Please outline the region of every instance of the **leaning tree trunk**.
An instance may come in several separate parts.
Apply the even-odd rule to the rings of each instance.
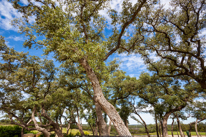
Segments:
[[[176,116],[177,121],[180,134],[181,137],[184,137],[184,134],[182,130],[180,122],[178,116]]]
[[[197,127],[198,119],[197,119],[195,123],[195,129],[197,136],[198,137],[199,137],[199,135]]]
[[[89,79],[92,84],[94,93],[94,100],[99,103],[99,104],[104,111],[109,117],[113,124],[116,129],[116,130],[120,136],[131,136],[131,134],[127,127],[125,125],[118,113],[113,105],[106,100],[102,92],[102,90],[98,79],[95,73],[88,63],[86,59],[84,58],[83,58],[79,60],[80,63],[84,68]]]
[[[103,115],[102,117],[102,112],[101,107],[96,101],[95,103],[95,107],[97,116],[99,131],[100,131],[99,135],[100,133],[100,136],[109,136],[106,122],[105,121]]]

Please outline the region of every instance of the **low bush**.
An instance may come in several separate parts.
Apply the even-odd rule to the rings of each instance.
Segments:
[[[0,126],[0,137],[15,137],[13,136],[18,137],[22,136],[21,135],[21,130],[22,128],[18,126]]]
[[[89,134],[86,130],[84,133],[85,135],[89,135]]]

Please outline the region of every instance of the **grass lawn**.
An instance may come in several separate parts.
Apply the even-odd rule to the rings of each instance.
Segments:
[[[78,132],[80,131],[77,129],[73,129],[71,130],[70,128],[69,133],[75,134],[74,135]],[[90,135],[93,135],[91,131],[88,131],[84,130],[84,133],[88,134],[87,133]],[[66,128],[63,128],[63,133],[66,133]]]
[[[78,132],[80,131],[77,129],[73,129],[71,130],[70,128],[69,133],[71,132],[73,135],[76,135],[77,131]],[[206,136],[206,133],[204,132],[199,132],[200,135],[205,136]],[[91,131],[85,131],[84,129],[84,132],[86,132],[90,135],[93,135]],[[136,135],[147,135],[147,133],[140,133],[138,134],[133,134]],[[33,131],[31,132],[35,134],[39,132],[37,130],[33,130]],[[192,137],[193,136],[196,136],[196,132],[191,132]],[[151,135],[156,135],[156,132],[152,132],[154,133],[148,133]],[[63,133],[66,133],[66,128],[63,128]],[[176,135],[177,135],[177,131],[173,131],[173,134]],[[169,132],[168,130],[168,135],[172,135],[170,130]],[[116,136],[114,134],[110,134],[110,136]],[[185,131],[184,134],[185,135],[187,135]],[[55,133],[53,132],[55,131],[51,132],[51,133]],[[179,131],[178,134],[180,135]]]
[[[193,136],[196,136],[196,132],[191,132],[192,137]],[[206,133],[204,132],[199,132],[200,135],[206,135]],[[173,131],[173,134],[176,135],[177,135],[177,131]],[[171,135],[171,131],[168,131],[168,134]],[[186,134],[187,136],[186,132],[183,132],[185,136]],[[180,135],[179,131],[178,134]]]
[[[71,134],[76,135],[76,133],[80,132],[79,131],[78,129],[73,129],[71,130],[70,128],[69,133],[73,133]],[[0,126],[13,126],[15,125],[9,124],[0,124]],[[87,131],[85,130],[83,131],[87,133],[85,134],[93,135],[91,131]],[[205,136],[206,136],[206,132],[199,132],[200,135]],[[145,133],[138,133],[140,134],[136,133],[138,134],[131,134],[134,135],[148,135]],[[191,132],[192,137],[193,136],[196,136],[196,132]],[[34,131],[30,131],[35,134],[39,132],[36,130],[32,130]],[[66,128],[63,128],[63,133],[66,133]],[[156,132],[152,132],[154,133],[150,133],[150,135],[156,135]],[[173,131],[173,134],[176,135],[177,135],[177,131]],[[171,135],[171,131],[168,131],[168,135]],[[110,136],[116,136],[114,134],[110,134]],[[184,134],[185,135],[187,135],[185,131]],[[51,133],[55,133],[53,132],[55,131],[51,132]],[[180,135],[179,131],[178,134]]]
[[[205,136],[206,136],[206,133],[204,132],[199,132],[200,135]],[[147,135],[147,133],[140,133],[138,134],[134,134],[135,135]],[[196,136],[196,132],[191,132],[192,137],[193,136]],[[152,132],[154,133],[148,133],[151,135],[156,135],[156,132]],[[176,135],[177,135],[177,131],[173,131],[173,134]],[[168,130],[168,135],[172,135],[170,130],[169,132]],[[184,134],[185,135],[187,135],[185,131]],[[179,131],[178,134],[180,135]],[[132,135],[133,135],[133,134],[132,134]]]
[[[70,128],[69,133],[69,134],[72,133],[70,134],[77,135],[75,134],[79,132],[79,130],[77,129],[73,129],[71,130]],[[91,131],[85,131],[84,129],[84,133],[88,133],[89,135],[93,135]],[[30,131],[35,134],[38,133],[38,132],[39,131],[35,130]],[[63,128],[63,133],[66,133],[67,132],[66,128]],[[55,133],[53,130],[51,133]]]

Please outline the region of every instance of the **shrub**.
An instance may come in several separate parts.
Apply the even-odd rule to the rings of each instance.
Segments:
[[[0,126],[0,137],[15,137],[13,136],[18,137],[19,136],[20,137],[21,135],[21,130],[22,128],[18,126]]]
[[[89,135],[89,134],[86,130],[84,133],[85,135]]]

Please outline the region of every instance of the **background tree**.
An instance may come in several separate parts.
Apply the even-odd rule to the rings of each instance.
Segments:
[[[141,74],[137,84],[138,84],[138,88],[136,91],[136,96],[137,96],[142,99],[141,100],[138,104],[139,105],[143,105],[143,106],[147,105],[147,104],[152,106],[156,115],[158,114],[159,115],[162,131],[163,137],[168,136],[167,131],[167,121],[170,115],[175,112],[179,111],[186,107],[188,102],[192,102],[194,98],[198,97],[198,92],[188,83],[184,85],[184,89],[181,88],[181,84],[177,81],[175,79],[169,78],[160,78],[155,75],[151,76],[146,73],[142,73],[144,74]]]
[[[206,102],[199,101],[195,101],[189,105],[186,110],[188,112],[192,115],[190,116],[197,119],[196,120],[195,122],[192,122],[188,125],[190,125],[189,131],[190,133],[190,137],[191,135],[192,125],[196,124],[195,125],[195,130],[198,137],[199,135],[197,127],[197,124],[206,119],[206,115],[205,110],[206,112],[205,108]]]
[[[150,12],[151,7],[143,11],[142,12],[143,19],[142,27],[138,28],[145,40],[140,47],[137,47],[137,49],[144,59],[146,63],[150,65],[150,69],[155,72],[162,77],[174,77],[179,78],[182,80],[189,77],[193,79],[200,84],[203,89],[206,89],[206,80],[205,53],[205,34],[200,32],[205,31],[206,14],[205,7],[206,5],[205,0],[199,0],[201,1],[193,0],[186,1],[178,0],[172,0],[170,3],[170,8],[166,9],[161,5],[154,10],[154,12]],[[159,58],[154,62],[152,54]],[[180,76],[186,76],[184,77],[178,77]]]

